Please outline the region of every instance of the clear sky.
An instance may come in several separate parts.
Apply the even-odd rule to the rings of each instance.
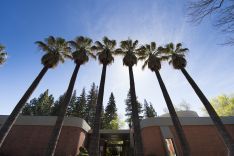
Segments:
[[[70,40],[80,35],[85,35],[95,40],[101,40],[105,35],[118,41],[124,40],[129,37],[133,39],[138,39],[140,43],[148,43],[154,41],[159,45],[163,45],[169,42],[181,42],[190,50],[187,56],[188,64],[187,69],[188,71],[209,99],[221,94],[230,94],[234,93],[234,54],[233,47],[222,46],[218,45],[224,40],[224,36],[217,31],[208,20],[200,25],[195,26],[187,22],[186,13],[185,0],[108,0],[42,0],[38,1],[34,0],[2,0],[0,12],[0,43],[6,45],[9,57],[5,65],[0,67],[0,114],[9,114],[41,69],[40,59],[43,53],[36,46],[34,42],[38,40],[42,40],[50,35],[60,36]],[[166,62],[161,69],[161,74],[174,104],[177,105],[184,100],[191,104],[192,108],[201,115],[202,104],[180,71],[173,70]],[[117,100],[118,113],[123,117],[125,113],[125,106],[124,102],[129,88],[129,79],[127,67],[123,66],[121,58],[116,58],[115,62],[107,69],[104,103],[105,106],[111,92],[113,92]],[[163,113],[163,110],[166,106],[155,75],[147,69],[143,71],[141,69],[141,63],[134,67],[134,72],[137,96],[141,102],[146,99],[152,103],[159,115]],[[64,93],[68,85],[74,66],[72,60],[60,65],[55,70],[49,70],[31,97],[37,96],[47,89],[56,97]],[[99,84],[102,66],[96,61],[91,61],[81,67],[78,76],[75,87],[79,95],[82,88],[89,89],[92,82]]]

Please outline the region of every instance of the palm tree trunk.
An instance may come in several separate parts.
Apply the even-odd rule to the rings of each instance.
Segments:
[[[47,71],[49,69],[46,67],[44,67],[40,72],[39,74],[28,89],[20,100],[17,104],[14,109],[5,122],[2,126],[2,127],[0,131],[0,150],[2,146],[3,144],[3,143],[11,129],[17,119],[23,108],[25,104],[35,89],[38,85],[41,80]]]
[[[229,134],[222,121],[208,100],[202,92],[195,82],[188,73],[185,68],[182,68],[181,70],[184,75],[202,102],[210,116],[214,123],[223,141],[228,149],[229,153],[229,156],[234,156],[234,142],[230,134]]]
[[[159,72],[160,71],[155,71],[156,76],[158,80],[160,86],[165,100],[171,117],[172,121],[174,126],[181,145],[182,149],[183,156],[189,156],[190,154],[190,150],[189,145],[187,141],[182,127],[178,117],[177,115],[174,107],[171,100],[166,88]]]
[[[100,85],[99,89],[97,102],[96,109],[95,117],[94,121],[93,132],[92,130],[91,138],[89,146],[89,156],[99,156],[99,149],[100,133],[99,134],[100,128],[102,107],[103,103],[104,89],[105,84],[106,70],[107,65],[105,64],[103,64],[102,72],[101,77]]]
[[[134,78],[132,66],[129,66],[129,70],[130,86],[130,93],[131,97],[132,111],[133,124],[134,130],[134,138],[135,146],[134,148],[135,152],[135,156],[142,156],[144,155],[143,148],[141,132],[140,122],[139,117],[138,111],[138,107],[136,99],[135,86]]]
[[[55,153],[55,151],[58,141],[62,128],[64,120],[64,117],[66,113],[67,108],[71,98],[73,90],[77,76],[80,66],[79,64],[76,64],[76,66],[74,70],[67,90],[63,101],[60,105],[60,108],[56,122],[52,132],[52,134],[49,141],[46,152],[46,156],[53,156]]]

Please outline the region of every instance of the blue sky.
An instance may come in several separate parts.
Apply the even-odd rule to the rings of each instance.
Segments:
[[[40,59],[43,53],[37,48],[34,42],[38,40],[42,40],[50,35],[60,36],[70,40],[80,35],[85,35],[95,40],[101,40],[105,35],[118,41],[124,40],[129,37],[133,39],[138,39],[141,44],[148,43],[154,41],[159,45],[163,45],[169,42],[182,42],[184,46],[190,49],[187,55],[188,64],[187,69],[188,71],[209,99],[221,94],[232,94],[234,86],[234,72],[233,68],[234,64],[233,60],[234,56],[233,47],[222,46],[218,45],[226,38],[214,28],[209,20],[198,26],[195,26],[187,22],[186,13],[185,0],[169,0],[165,1],[153,0],[120,0],[116,1],[112,0],[44,0],[37,1],[33,0],[1,0],[0,18],[1,20],[0,39],[0,43],[6,45],[9,57],[5,65],[0,67],[0,80],[1,84],[0,105],[0,114],[9,114],[25,91],[37,75],[41,69]],[[173,70],[168,64],[164,63],[161,71],[162,77],[171,96],[173,102],[176,106],[184,100],[191,104],[192,108],[201,115],[202,104],[180,71]],[[129,80],[127,67],[123,67],[121,58],[117,57],[112,65],[108,67],[107,72],[104,102],[105,106],[111,92],[114,92],[117,102],[118,112],[124,119],[125,109],[124,99],[126,98],[129,87]],[[141,102],[146,99],[152,103],[159,115],[163,113],[163,110],[166,106],[155,75],[147,69],[142,72],[140,61],[134,68],[136,91],[138,97]],[[60,95],[66,90],[70,77],[74,68],[74,64],[71,60],[59,65],[56,69],[49,70],[31,97],[37,96],[47,89],[57,98]],[[79,94],[83,87],[89,89],[92,81],[99,85],[102,66],[96,61],[91,61],[81,67],[78,76],[75,87]]]

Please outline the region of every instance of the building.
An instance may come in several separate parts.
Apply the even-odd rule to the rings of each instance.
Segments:
[[[13,156],[21,156],[44,155],[48,141],[54,124],[56,120],[56,117],[50,116],[20,116],[3,145],[2,155]],[[199,117],[194,111],[180,111],[178,114],[191,150],[193,156],[223,156],[227,155],[227,150],[211,120],[209,117]],[[181,148],[170,118],[167,113],[160,117],[146,119],[141,122],[143,143],[145,156],[181,155]],[[77,155],[79,152],[79,147],[82,146],[87,147],[89,143],[89,137],[92,132],[88,124],[82,119],[74,117],[66,117],[56,151],[56,155],[61,156]],[[106,155],[106,151],[116,149],[114,150],[121,151],[118,155],[125,156],[130,156],[133,150],[133,134],[132,130],[100,130],[101,136],[100,147],[101,155]],[[223,122],[234,139],[234,117],[222,117]],[[0,126],[7,117],[8,116],[0,116]]]

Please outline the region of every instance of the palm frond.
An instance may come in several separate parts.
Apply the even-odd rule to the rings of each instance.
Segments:
[[[6,47],[0,44],[0,51],[3,51],[5,48]]]
[[[144,70],[149,61],[148,58],[144,63],[142,67],[142,70]]]
[[[172,64],[172,60],[169,60],[169,64]]]
[[[146,59],[148,57],[146,56],[141,56],[137,58],[139,59],[138,60],[142,61]]]
[[[55,37],[51,36],[49,36],[49,37],[45,39],[45,42],[49,45],[51,46],[54,45],[54,44],[56,41]]]
[[[107,46],[108,46],[110,39],[109,41],[108,37],[104,36],[103,39],[103,43]]]
[[[85,37],[85,45],[86,47],[90,47],[93,41],[91,41],[93,40],[87,37]]]
[[[151,42],[150,48],[151,46],[151,51],[155,51],[156,49],[156,43],[155,42]]]
[[[67,42],[72,48],[77,49],[77,45],[75,41],[72,40]]]
[[[187,48],[182,48],[178,51],[184,53],[189,51],[189,49]]]
[[[158,53],[161,54],[169,54],[170,51],[168,51],[170,50],[161,46],[159,46],[157,50]]]
[[[145,45],[147,51],[150,52],[151,50],[151,46],[148,44]]]
[[[116,55],[125,55],[125,52],[120,48],[119,48],[115,50],[113,54]]]
[[[100,49],[105,49],[103,48],[104,46],[100,41],[96,41],[95,43],[97,48]]]
[[[138,44],[138,40],[135,40],[133,43],[133,47],[132,45],[133,49],[137,49],[136,48]]]
[[[37,45],[41,50],[45,52],[49,52],[50,50],[50,49],[47,44],[41,41],[36,41],[35,44],[37,44]]]
[[[110,45],[110,50],[113,50],[115,47],[117,43],[116,44],[116,40],[110,40],[111,46]]]
[[[161,56],[158,58],[162,61],[167,61],[169,58],[169,56]]]
[[[145,46],[141,46],[140,48],[136,49],[136,54],[139,56],[146,55],[147,54],[146,50],[147,51]]]
[[[128,41],[129,40],[125,40],[120,42],[120,47],[124,50],[129,50]]]
[[[96,59],[96,55],[94,55],[91,51],[87,51],[88,55],[94,59]]]

